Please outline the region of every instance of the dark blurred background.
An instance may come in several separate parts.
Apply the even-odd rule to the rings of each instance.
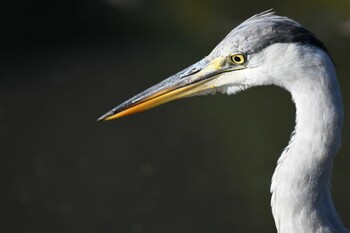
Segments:
[[[135,233],[276,232],[270,209],[270,180],[279,155],[288,142],[294,123],[294,107],[288,93],[276,87],[255,88],[234,96],[219,95],[180,100],[153,110],[111,122],[96,123],[98,117],[124,100],[202,58],[232,29],[240,22],[256,13],[272,8],[279,14],[286,15],[303,23],[325,42],[337,66],[344,101],[345,124],[342,148],[334,163],[333,192],[336,206],[345,224],[350,228],[350,75],[349,62],[350,40],[350,2],[346,0],[332,1],[308,0],[269,1],[201,0],[99,0],[23,1],[1,3],[0,26],[1,37],[0,52],[0,149],[1,156],[0,233],[24,232],[102,232]]]

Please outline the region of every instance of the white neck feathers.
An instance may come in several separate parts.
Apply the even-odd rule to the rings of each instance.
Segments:
[[[280,157],[272,179],[271,191],[272,195],[271,205],[278,233],[340,233],[347,232],[340,221],[334,207],[330,191],[330,181],[333,159],[340,146],[340,142],[342,123],[342,105],[340,92],[333,65],[330,60],[323,62],[321,66],[315,65],[314,69],[306,70],[318,70],[303,73],[304,77],[296,79],[283,85],[291,94],[296,107],[296,125],[289,144]]]

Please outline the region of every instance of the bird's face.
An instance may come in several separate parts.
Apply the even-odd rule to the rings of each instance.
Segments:
[[[136,95],[100,117],[99,120],[109,120],[122,117],[149,109],[176,99],[196,95],[213,94],[217,92],[232,94],[253,86],[274,84],[287,89],[303,76],[310,67],[317,68],[322,67],[318,61],[319,58],[328,58],[328,64],[332,61],[327,55],[326,48],[315,36],[298,23],[285,17],[277,16],[270,12],[264,12],[248,19],[229,33],[214,49],[208,56],[193,65]]]
[[[99,120],[109,120],[118,118],[146,110],[177,99],[192,96],[198,95],[213,94],[217,92],[226,92],[228,87],[236,89],[236,92],[246,88],[246,75],[243,75],[243,71],[247,68],[248,60],[245,54],[237,52],[234,52],[228,55],[221,55],[211,58],[209,56],[189,67],[146,90],[126,101],[102,116]]]

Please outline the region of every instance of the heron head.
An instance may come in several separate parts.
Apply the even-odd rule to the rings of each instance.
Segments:
[[[282,71],[286,72],[284,81],[288,79],[288,72],[290,72],[290,66],[299,66],[304,63],[300,59],[301,53],[299,48],[307,49],[312,48],[320,49],[326,51],[324,45],[310,32],[298,23],[288,18],[275,15],[270,10],[254,16],[245,21],[229,33],[214,49],[209,55],[198,62],[144,91],[119,105],[99,118],[99,121],[115,119],[149,109],[176,99],[197,95],[214,94],[217,92],[233,94],[253,86],[273,84],[279,85],[280,80],[278,76],[285,75],[280,72]],[[291,78],[296,75],[290,75]]]

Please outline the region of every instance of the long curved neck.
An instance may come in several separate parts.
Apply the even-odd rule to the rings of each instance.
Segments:
[[[297,80],[285,88],[291,92],[296,108],[296,126],[289,144],[280,157],[272,179],[271,191],[272,195],[271,205],[277,229],[279,233],[334,233],[332,232],[342,233],[348,231],[343,227],[334,207],[330,191],[330,181],[333,159],[340,146],[340,142],[342,123],[342,108],[341,97],[337,80],[334,71],[328,72],[323,72],[325,77],[316,77],[311,74],[307,77]]]

